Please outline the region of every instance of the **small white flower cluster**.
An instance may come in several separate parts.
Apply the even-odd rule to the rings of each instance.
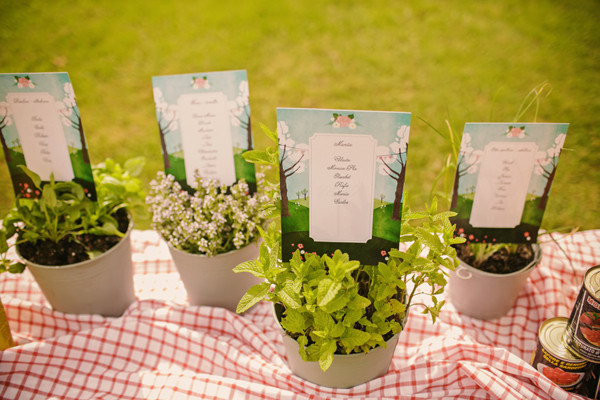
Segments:
[[[150,192],[146,199],[152,218],[152,227],[173,247],[186,252],[211,256],[241,248],[258,238],[258,229],[265,221],[264,205],[268,200],[267,196],[259,193],[249,194],[248,184],[242,179],[232,186],[220,185],[218,181],[197,176],[193,194],[188,193],[172,176],[159,171],[156,178],[150,182]],[[264,176],[258,174],[259,186]]]

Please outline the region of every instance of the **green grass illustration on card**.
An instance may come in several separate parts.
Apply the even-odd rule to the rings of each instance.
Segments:
[[[456,225],[456,233],[471,242],[492,243],[535,243],[550,193],[551,186],[557,169],[559,157],[566,137],[568,124],[560,123],[466,123],[457,164],[451,207],[458,214],[450,220]]]
[[[320,109],[277,108],[279,144],[280,182],[282,214],[282,256],[284,261],[289,260],[296,249],[303,253],[330,254],[338,249],[349,254],[351,258],[366,264],[375,264],[386,259],[388,251],[392,248],[398,248],[400,232],[404,182],[410,126],[410,113],[396,112],[356,111]]]
[[[241,70],[162,76],[157,76],[152,78],[155,103],[165,172],[172,175],[188,191],[193,184],[195,172],[204,178],[218,179],[222,184],[231,185],[244,177],[252,193],[256,191],[255,165],[246,162],[241,155],[245,151],[253,149],[253,143],[250,120],[249,91],[246,71]]]
[[[67,73],[0,73],[0,139],[16,196],[27,198],[38,198],[42,193],[34,189],[33,182],[21,167],[26,167],[39,175],[43,182],[49,182],[52,176],[56,181],[74,181],[82,185],[89,198],[96,200],[96,192],[81,119],[73,88]]]

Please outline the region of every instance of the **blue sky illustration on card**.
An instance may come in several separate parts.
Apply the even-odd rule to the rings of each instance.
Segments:
[[[95,201],[96,191],[79,110],[76,104],[74,90],[67,73],[2,73],[0,77],[0,139],[5,157],[13,183],[15,195],[30,198],[39,197],[41,193],[33,188],[33,183],[20,167],[22,165],[38,174],[43,181],[49,182],[51,175],[58,181],[74,181],[81,184],[89,197]]]
[[[559,157],[564,144],[568,127],[567,123],[466,123],[464,130],[458,159],[451,206],[452,210],[459,214],[451,219],[456,226],[456,233],[471,242],[500,243],[535,243],[550,193],[551,186],[557,169]]]
[[[376,264],[380,261],[385,261],[391,248],[398,248],[411,113],[320,109],[277,108],[277,127],[279,139],[280,179],[282,203],[282,223],[283,261],[289,260],[294,251],[299,249],[301,253],[331,254],[338,249],[349,254],[351,258],[367,264]]]
[[[246,162],[240,154],[253,148],[251,129],[248,78],[245,70],[160,76],[154,76],[152,80],[165,172],[174,176],[176,180],[189,190],[193,183],[195,172],[205,178],[218,179],[222,184],[231,185],[243,177],[249,185],[252,193],[256,190],[255,165]]]

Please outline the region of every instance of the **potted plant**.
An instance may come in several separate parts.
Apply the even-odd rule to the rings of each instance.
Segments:
[[[258,236],[259,228],[264,221],[264,212],[261,207],[265,196],[258,192],[250,195],[248,185],[243,179],[230,186],[221,185],[215,179],[205,179],[196,174],[192,194],[183,189],[173,176],[159,171],[155,179],[151,181],[149,194],[146,199],[152,218],[151,225],[167,243],[170,252],[187,292],[189,304],[222,307],[234,310],[238,302],[247,289],[258,282],[255,278],[235,275],[232,270],[237,264],[255,257],[258,253]]]
[[[491,243],[475,242],[459,227],[455,234],[469,241],[455,246],[460,263],[459,267],[450,274],[447,297],[459,312],[478,319],[489,320],[499,318],[507,314],[514,304],[529,275],[541,260],[541,249],[539,244],[531,243],[531,235],[528,231],[524,232],[525,243]],[[470,148],[461,148],[461,140],[454,131],[449,121],[445,120],[447,131],[439,130],[426,121],[421,119],[450,144],[451,152],[447,157],[445,165],[432,186],[432,194],[439,182],[443,185],[440,196],[448,201],[448,205],[452,210],[459,176],[467,172],[464,166],[461,172],[460,160],[474,155],[469,153]],[[545,82],[530,91],[523,101],[514,119],[515,123],[535,104],[534,122],[537,118],[540,98],[545,91],[550,92],[550,85]],[[525,134],[522,128],[514,126],[508,133],[523,138]]]
[[[451,275],[448,291],[448,297],[458,311],[475,318],[489,320],[502,317],[512,308],[531,271],[538,265],[541,258],[541,247],[537,244],[500,244],[465,243],[456,246],[460,264]]]
[[[119,316],[134,300],[132,269],[129,237],[133,226],[131,213],[133,209],[142,205],[145,196],[141,182],[137,177],[144,163],[142,157],[128,161],[122,166],[110,159],[92,168],[98,200],[92,201],[86,194],[86,190],[75,181],[56,182],[51,175],[50,182],[42,182],[38,175],[25,167],[21,167],[32,181],[31,191],[36,191],[41,195],[37,198],[17,197],[14,206],[4,219],[0,235],[0,249],[3,255],[0,261],[0,272],[22,272],[25,267],[30,271],[47,299],[55,310],[70,313],[100,314],[106,316]],[[24,262],[9,259],[7,252],[14,244],[17,254]]]
[[[281,262],[281,234],[278,208],[279,188],[276,182],[268,186],[272,202],[269,206],[273,219],[266,230],[260,230],[263,240],[258,258],[238,265],[234,270],[239,273],[245,272],[265,281],[250,288],[240,301],[236,311],[242,312],[262,300],[273,302],[276,319],[280,325],[289,365],[295,374],[314,383],[331,387],[352,387],[387,373],[399,335],[405,326],[409,308],[419,303],[434,321],[444,303],[437,298],[445,289],[447,272],[440,265],[452,271],[458,263],[452,244],[463,242],[462,238],[453,238],[454,227],[448,222],[449,212],[438,213],[435,200],[425,212],[414,213],[404,206],[400,241],[407,246],[403,251],[397,249],[383,250],[388,256],[387,262],[376,265],[363,265],[338,250],[332,255],[309,254],[297,249],[288,263]],[[263,151],[255,150],[244,154],[246,160],[276,168],[278,164],[277,146],[272,146]],[[269,137],[277,143],[277,134],[263,127]],[[417,296],[422,294],[429,299],[417,303]]]

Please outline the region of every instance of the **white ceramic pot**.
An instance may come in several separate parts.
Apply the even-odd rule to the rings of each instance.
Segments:
[[[73,264],[58,266],[49,266],[32,263],[24,259],[26,265],[40,287],[46,298],[55,310],[67,313],[78,314],[98,314],[109,317],[119,317],[135,300],[131,254],[130,236],[133,225],[130,221],[129,228],[125,236],[114,246],[104,253],[93,259]]]
[[[460,260],[460,265],[450,275],[447,290],[448,298],[458,311],[471,317],[484,320],[490,320],[499,318],[507,314],[514,305],[519,293],[524,286],[530,273],[538,264],[541,258],[541,249],[539,245],[533,244],[534,256],[533,261],[522,269],[508,274],[491,273],[479,270]]]
[[[232,311],[236,310],[239,301],[249,288],[262,281],[249,273],[233,273],[233,268],[243,262],[255,259],[259,254],[259,245],[255,242],[240,249],[212,256],[193,254],[179,250],[169,245],[169,250],[187,292],[189,304],[202,306],[201,305],[227,308]]]
[[[399,338],[399,334],[395,335],[386,342],[386,347],[376,347],[367,353],[335,354],[331,365],[325,372],[321,369],[318,362],[306,361],[300,356],[298,342],[286,334],[280,324],[285,352],[288,364],[293,373],[299,377],[316,384],[327,387],[336,388],[350,388],[364,383],[386,374],[389,369]],[[276,314],[275,318],[278,323],[279,319]]]

